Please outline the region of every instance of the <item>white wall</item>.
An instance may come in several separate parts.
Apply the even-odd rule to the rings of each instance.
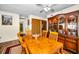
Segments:
[[[0,37],[0,43],[3,42],[11,41],[12,40],[16,40],[17,38],[17,33],[19,30],[19,15],[17,14],[7,12],[1,11],[0,12],[0,35],[1,39]],[[12,16],[12,25],[2,25],[1,21],[2,23],[2,19],[1,15],[8,15]]]
[[[77,5],[75,5],[70,7],[57,12],[49,14],[47,17],[51,17],[51,15],[56,16],[54,15],[60,14],[67,13],[79,10],[79,4]]]

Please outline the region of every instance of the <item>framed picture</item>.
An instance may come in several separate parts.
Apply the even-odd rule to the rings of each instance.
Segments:
[[[2,15],[2,25],[12,25],[12,16],[6,15]]]

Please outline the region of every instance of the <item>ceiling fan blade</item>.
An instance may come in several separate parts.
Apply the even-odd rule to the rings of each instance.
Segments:
[[[39,12],[42,13],[44,11],[42,10]]]

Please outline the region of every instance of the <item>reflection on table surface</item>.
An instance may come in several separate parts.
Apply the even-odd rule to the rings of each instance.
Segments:
[[[29,53],[34,54],[48,54],[59,53],[63,53],[63,44],[52,39],[48,39],[48,38],[41,37],[37,39],[32,38],[28,39],[27,37],[22,38],[24,39],[24,43],[26,44],[27,48],[25,48],[26,51],[28,47],[28,49]]]

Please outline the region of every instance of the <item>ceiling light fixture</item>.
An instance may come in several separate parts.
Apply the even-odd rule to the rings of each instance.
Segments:
[[[35,4],[38,6],[43,8],[40,10],[40,13],[46,12],[46,13],[50,11],[50,12],[54,12],[54,9],[51,8],[56,5],[54,4]]]
[[[52,8],[46,7],[43,9],[47,12]]]

